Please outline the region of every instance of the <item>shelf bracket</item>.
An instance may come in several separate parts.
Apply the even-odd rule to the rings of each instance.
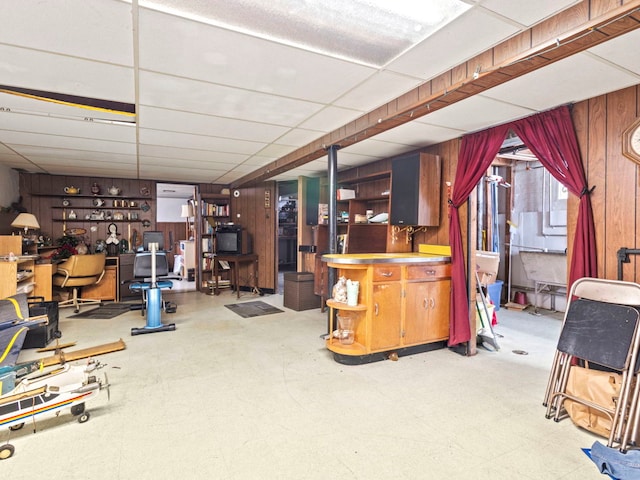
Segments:
[[[398,240],[400,233],[405,232],[405,240],[406,244],[412,243],[413,236],[415,233],[422,232],[426,231],[427,227],[425,226],[407,226],[403,227],[399,226],[392,226],[392,238],[394,242]]]

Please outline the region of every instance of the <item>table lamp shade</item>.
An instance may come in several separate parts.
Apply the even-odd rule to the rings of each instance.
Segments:
[[[11,224],[12,227],[19,228],[24,228],[26,234],[28,229],[39,229],[40,226],[36,218],[33,214],[25,213],[20,213],[14,220]]]
[[[194,217],[193,207],[189,204],[186,204],[182,205],[181,213],[181,217],[184,218]]]

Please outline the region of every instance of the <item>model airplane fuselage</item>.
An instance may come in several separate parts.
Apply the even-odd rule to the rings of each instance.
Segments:
[[[97,396],[102,388],[109,388],[105,378],[104,383],[92,374],[100,366],[94,362],[81,366],[76,366],[68,364],[45,372],[37,372],[23,378],[12,391],[5,395],[0,396],[0,427],[8,427],[14,430],[20,429],[30,419],[39,419],[44,418],[49,414],[59,414],[62,409],[69,408],[74,416],[78,416],[78,422],[83,423],[89,419],[89,414],[83,406],[86,401]],[[14,448],[8,443],[0,446],[0,460],[12,456]]]

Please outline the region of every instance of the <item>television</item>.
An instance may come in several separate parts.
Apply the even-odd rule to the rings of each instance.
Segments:
[[[230,226],[219,226],[216,231],[216,254],[223,255],[235,255],[248,254],[252,253],[251,238],[247,231],[236,225]]]
[[[152,243],[157,243],[157,250],[159,251],[164,250],[164,233],[161,231],[144,231],[143,234],[143,251],[150,251],[149,244]]]

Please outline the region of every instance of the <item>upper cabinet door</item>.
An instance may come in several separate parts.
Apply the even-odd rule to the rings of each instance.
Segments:
[[[429,226],[439,226],[440,222],[441,198],[441,160],[439,156],[425,153],[418,153],[392,159],[391,194],[390,223],[394,225]]]

